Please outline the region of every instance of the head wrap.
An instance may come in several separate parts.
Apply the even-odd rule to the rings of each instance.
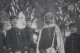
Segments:
[[[46,25],[45,21],[46,17],[51,17],[51,20],[52,18],[54,23],[54,16],[52,12],[47,12],[44,17],[44,22]]]

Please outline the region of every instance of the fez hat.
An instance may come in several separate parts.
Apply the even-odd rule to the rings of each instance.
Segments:
[[[44,18],[48,17],[48,16],[52,18],[53,18],[53,13],[51,12],[49,12],[45,14]]]
[[[11,16],[10,17],[10,21],[12,21],[14,19],[19,19],[17,16],[13,15]]]

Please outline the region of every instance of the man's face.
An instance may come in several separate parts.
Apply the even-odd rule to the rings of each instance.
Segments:
[[[70,28],[70,32],[73,33],[74,33],[78,30],[77,29],[75,26],[71,26]]]
[[[13,26],[11,27],[16,27],[17,25],[18,19],[12,19],[11,25]]]
[[[45,23],[49,25],[50,24],[52,23],[52,20],[50,16],[47,16],[45,19]]]
[[[26,23],[26,27],[31,27],[31,21],[27,21]]]

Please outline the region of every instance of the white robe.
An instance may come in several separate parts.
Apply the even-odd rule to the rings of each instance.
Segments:
[[[40,53],[39,50],[38,45],[39,47],[39,42],[41,37],[42,29],[44,28],[55,27],[55,31],[57,36],[57,48],[60,53],[65,53],[64,49],[64,45],[63,40],[60,29],[59,28],[56,24],[49,24],[51,25],[47,25],[42,28],[39,34],[38,40],[37,44],[36,53]]]

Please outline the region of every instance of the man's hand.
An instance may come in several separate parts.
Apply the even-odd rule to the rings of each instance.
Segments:
[[[24,51],[24,53],[29,53],[26,51]]]
[[[14,52],[9,52],[12,53]]]
[[[10,53],[14,53],[10,50],[12,50],[12,48],[8,48],[7,51]]]
[[[8,48],[8,51],[11,51],[12,49],[13,48]]]

